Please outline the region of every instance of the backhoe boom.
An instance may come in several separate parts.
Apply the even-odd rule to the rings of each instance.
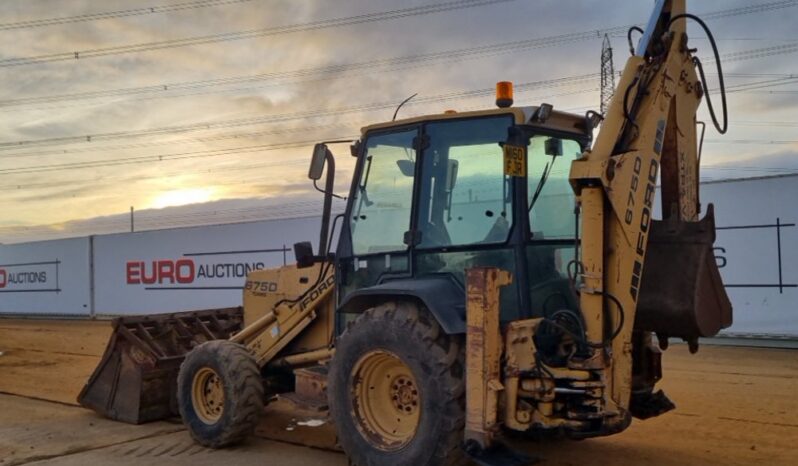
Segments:
[[[655,332],[663,339],[672,336],[685,338],[695,346],[698,336],[708,336],[731,323],[731,306],[722,288],[716,264],[706,259],[715,237],[712,210],[708,209],[706,222],[699,224],[697,131],[696,113],[705,90],[696,73],[696,63],[687,44],[685,0],[658,1],[658,9],[635,55],[629,58],[593,149],[572,164],[570,178],[583,212],[582,270],[583,284],[580,302],[591,344],[612,339],[605,369],[611,388],[606,403],[628,412],[633,390],[645,393],[645,387],[633,387],[632,366],[633,351],[646,352],[645,348],[633,348],[633,332]],[[663,222],[653,221],[658,175],[660,182]],[[676,328],[659,325],[658,313],[677,317]],[[695,281],[674,287],[667,284],[685,274],[695,275]],[[709,321],[699,332],[692,321]],[[691,225],[704,226],[703,231],[687,232]],[[666,293],[680,293],[685,299],[672,299]],[[658,231],[657,242],[651,242],[652,233]],[[646,283],[656,276],[658,283]],[[651,388],[656,380],[648,380]]]

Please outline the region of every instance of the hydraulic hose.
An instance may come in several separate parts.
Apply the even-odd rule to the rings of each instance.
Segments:
[[[709,28],[703,20],[693,14],[685,13],[674,16],[668,23],[668,30],[677,19],[691,19],[698,23],[706,33],[712,47],[718,73],[719,85],[722,104],[722,109],[723,123],[721,126],[718,120],[715,111],[710,95],[706,77],[703,68],[701,61],[696,57],[692,58],[694,63],[698,69],[706,95],[708,108],[714,125],[720,134],[726,134],[728,127],[728,115],[725,86],[720,57],[714,37]]]

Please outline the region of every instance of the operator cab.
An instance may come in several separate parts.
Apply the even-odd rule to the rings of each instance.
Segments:
[[[546,315],[563,308],[576,309],[576,299],[569,284],[567,267],[577,254],[575,198],[568,179],[570,164],[591,144],[592,122],[587,117],[555,111],[547,104],[537,107],[520,107],[419,117],[365,127],[353,151],[358,160],[335,256],[341,323],[354,319],[363,306],[373,306],[383,293],[417,297],[428,307],[445,308],[434,313],[447,331],[464,332],[465,269],[478,266],[495,266],[513,273],[513,284],[501,290],[502,321]],[[424,296],[424,279],[436,280],[435,294]],[[440,279],[450,283],[451,293],[440,292]],[[448,319],[438,314],[452,314],[460,318]]]

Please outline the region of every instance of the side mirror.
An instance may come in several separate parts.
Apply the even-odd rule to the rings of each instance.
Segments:
[[[397,166],[402,174],[407,177],[413,177],[415,173],[415,162],[405,159],[401,159],[396,161]]]
[[[563,143],[561,139],[552,137],[547,139],[544,144],[545,146],[545,151],[546,155],[553,156],[563,156]]]
[[[305,268],[313,266],[315,262],[315,257],[313,254],[313,248],[310,242],[304,241],[306,242],[298,242],[293,245],[295,258],[297,262],[297,268]]]
[[[447,162],[446,192],[451,193],[455,187],[457,178],[459,162],[453,159],[449,159]]]
[[[317,143],[314,147],[312,158],[308,174],[309,179],[316,181],[320,179],[322,176],[326,158],[328,151],[326,144],[322,143]]]
[[[362,141],[358,140],[351,145],[350,146],[350,155],[353,157],[358,157],[359,151],[360,153],[361,142]]]

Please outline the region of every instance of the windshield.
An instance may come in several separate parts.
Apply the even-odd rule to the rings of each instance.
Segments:
[[[508,139],[508,129],[514,124],[512,115],[436,121],[423,126],[371,134],[365,141],[365,154],[353,195],[350,220],[353,252],[356,256],[406,250],[410,239],[418,249],[437,249],[455,246],[502,244],[508,240],[514,222],[512,204],[515,183],[527,183],[527,209],[532,239],[573,239],[575,230],[574,206],[575,198],[568,179],[571,162],[582,154],[581,144],[575,139],[537,134],[530,137],[527,153],[526,179],[505,176],[505,161],[501,144]],[[418,174],[417,204],[413,207],[414,181]],[[406,235],[411,229],[411,215],[415,217],[416,228],[412,238]],[[419,158],[414,148],[420,145],[424,149]]]

